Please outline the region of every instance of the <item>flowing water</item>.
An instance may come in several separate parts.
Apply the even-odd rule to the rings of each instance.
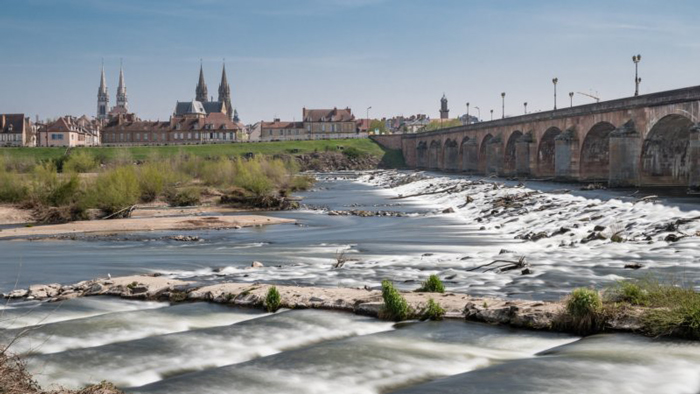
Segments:
[[[560,194],[553,190],[575,186],[531,183],[521,187],[507,181],[501,188],[488,184],[472,184],[459,190],[403,199],[392,197],[430,192],[466,185],[470,178],[432,174],[425,179],[386,190],[396,173],[379,173],[358,178],[335,173],[320,177],[315,190],[304,194],[307,206],[339,210],[400,211],[405,217],[330,216],[325,210],[311,209],[267,214],[296,219],[299,223],[248,229],[191,232],[203,239],[199,242],[180,242],[164,238],[177,232],[133,234],[108,239],[1,241],[0,292],[35,283],[70,283],[101,276],[154,272],[204,283],[226,281],[376,288],[382,279],[390,278],[403,290],[415,289],[430,273],[442,276],[449,291],[514,298],[558,299],[576,286],[606,286],[621,278],[658,274],[696,283],[700,274],[699,221],[684,222],[672,230],[656,228],[663,224],[700,216],[698,200],[668,197],[656,203],[643,202],[629,192],[582,191]],[[457,321],[394,324],[344,313],[308,310],[281,311],[276,314],[204,303],[175,305],[100,297],[70,300],[62,303],[12,302],[0,306],[0,343],[23,333],[12,349],[26,355],[29,367],[41,383],[75,387],[106,379],[133,393],[488,393],[493,392],[700,393],[700,347],[694,343],[671,340],[656,340],[620,334],[580,338],[561,334],[530,332]],[[512,260],[525,255],[534,273],[468,270],[497,259]],[[493,213],[493,200],[535,189],[548,191],[522,207]],[[580,243],[596,225],[622,231],[628,242],[618,243],[602,240]],[[529,232],[546,232],[548,236],[535,242],[514,238]],[[340,269],[331,269],[338,252],[351,259]],[[668,233],[688,235],[676,243],[663,240]],[[641,270],[624,269],[627,263],[642,263]],[[253,260],[264,262],[264,268],[250,269]],[[442,213],[449,206],[456,212]]]

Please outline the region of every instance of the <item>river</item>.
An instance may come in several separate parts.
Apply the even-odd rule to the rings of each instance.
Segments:
[[[2,241],[0,292],[35,283],[71,283],[90,278],[154,272],[204,283],[224,281],[377,288],[382,279],[391,279],[403,290],[415,289],[431,273],[444,278],[447,290],[489,296],[548,300],[559,299],[575,287],[593,285],[601,289],[622,278],[661,275],[696,284],[700,274],[698,223],[692,220],[668,232],[657,228],[662,224],[700,215],[698,200],[668,196],[653,204],[628,191],[577,191],[575,185],[505,182],[500,186],[457,175],[427,174],[424,179],[387,189],[397,173],[378,173],[371,175],[323,174],[313,190],[302,195],[309,208],[266,215],[297,219],[297,223],[257,228],[191,232],[203,239],[198,242],[181,242],[165,238],[179,232],[134,234],[109,239]],[[59,304],[13,302],[0,307],[0,343],[29,327],[29,336],[13,345],[15,350],[26,355],[30,368],[41,384],[55,383],[73,387],[108,379],[131,393],[485,393],[499,392],[692,393],[700,393],[700,346],[692,342],[650,339],[630,334],[604,334],[585,338],[454,321],[395,324],[343,313],[309,310],[284,310],[275,314],[211,304],[169,304],[99,297],[70,300]],[[467,271],[497,259],[513,260],[525,255],[533,273]],[[504,196],[526,193],[543,190],[518,208],[493,210],[493,201]],[[628,242],[593,241],[581,243],[595,225],[621,232]],[[356,210],[405,212],[403,217],[386,216],[370,217],[328,215],[327,210]],[[546,231],[547,238],[528,242],[515,236]],[[402,199],[393,197],[456,188],[461,190]],[[341,270],[331,268],[340,252],[350,259]],[[669,232],[688,235],[675,243],[664,240]],[[643,265],[638,271],[623,268],[629,262]],[[251,261],[262,261],[264,268],[250,269]]]

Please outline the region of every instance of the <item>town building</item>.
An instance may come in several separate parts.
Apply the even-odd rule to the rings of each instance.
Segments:
[[[23,114],[0,114],[0,146],[26,146],[30,147],[36,145],[36,127],[31,121],[29,117],[27,117]]]
[[[37,145],[43,147],[69,147],[92,146],[99,146],[101,142],[100,138],[101,120],[90,119],[84,115],[78,118],[73,116],[63,116],[52,122],[48,123],[38,130],[37,135]]]
[[[340,109],[336,108],[330,109],[309,109],[303,108],[302,115],[302,121],[282,121],[279,119],[275,119],[271,122],[260,122],[260,141],[310,140],[329,139],[366,138],[368,135],[367,131],[361,131],[357,121],[350,108]]]

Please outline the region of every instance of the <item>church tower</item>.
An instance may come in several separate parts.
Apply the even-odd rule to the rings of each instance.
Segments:
[[[128,113],[128,102],[126,88],[124,80],[123,68],[120,63],[120,71],[118,87],[116,100],[118,108],[124,108],[124,113]]]
[[[196,101],[205,102],[209,101],[208,100],[208,92],[206,84],[204,79],[203,70],[202,64],[200,64],[200,69],[199,80],[198,84],[196,88]]]
[[[441,99],[440,119],[449,119],[448,101],[444,93]]]
[[[230,119],[233,115],[233,110],[231,102],[231,91],[227,79],[226,71],[225,67],[225,63],[224,63],[222,72],[222,76],[218,91],[218,101],[225,104],[227,115]]]
[[[104,120],[108,118],[109,104],[109,99],[104,70],[104,65],[102,65],[101,72],[101,76],[100,85],[98,90],[97,101],[97,119]]]

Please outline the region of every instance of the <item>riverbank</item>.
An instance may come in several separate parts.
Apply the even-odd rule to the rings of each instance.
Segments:
[[[0,239],[66,236],[88,234],[112,234],[130,232],[170,231],[177,230],[187,231],[207,229],[225,229],[291,223],[295,220],[254,215],[222,216],[190,216],[176,216],[133,218],[105,220],[78,221],[62,224],[4,229],[0,230]]]

